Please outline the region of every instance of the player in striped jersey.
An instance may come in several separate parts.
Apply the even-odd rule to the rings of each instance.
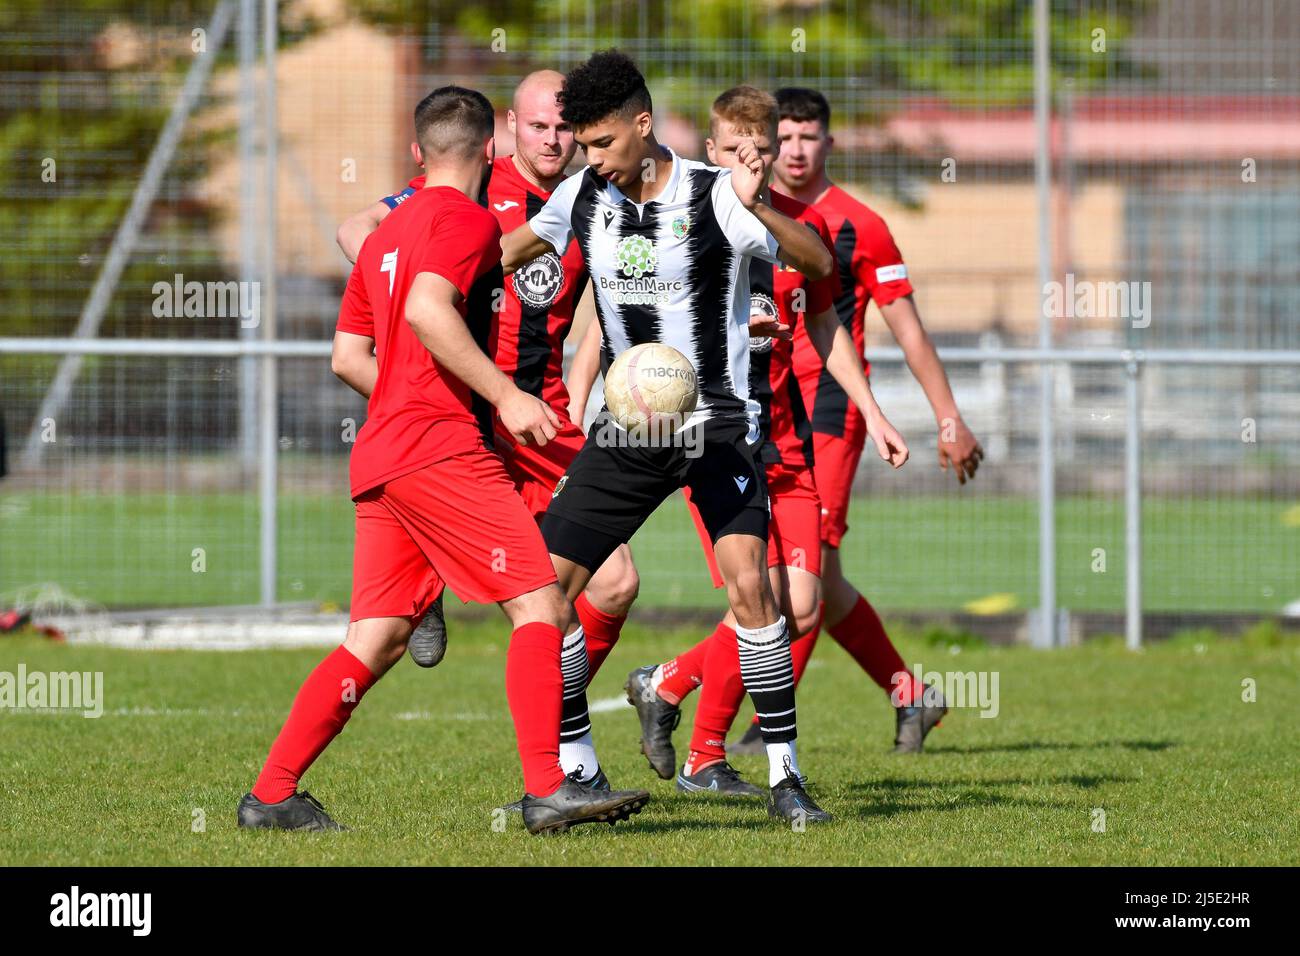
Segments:
[[[829,274],[830,255],[818,236],[773,209],[763,195],[763,165],[752,142],[741,144],[735,170],[721,170],[678,157],[655,140],[649,92],[637,67],[618,51],[606,51],[568,73],[561,95],[562,113],[586,154],[588,168],[561,184],[539,214],[503,239],[503,266],[507,271],[549,251],[561,255],[576,238],[591,274],[607,365],[628,347],[645,342],[667,343],[685,354],[697,368],[701,403],[667,446],[633,447],[606,418],[594,426],[543,518],[543,532],[565,589],[575,595],[608,554],[628,539],[672,490],[688,486],[710,535],[735,616],[739,668],[760,717],[769,763],[769,813],[785,820],[828,819],[805,792],[795,753],[796,724],[788,630],[766,576],[767,501],[764,473],[755,457],[759,408],[749,393],[749,258],[787,262],[815,279]],[[566,683],[565,730],[587,723],[584,688]],[[598,764],[589,733],[582,734],[582,761],[589,774]],[[581,632],[566,635],[566,653],[580,655]]]
[[[588,277],[579,246],[575,243],[562,256],[546,252],[514,272],[509,283],[498,269],[484,276],[471,297],[471,314],[477,302],[485,317],[476,327],[484,333],[480,343],[519,388],[546,401],[562,424],[555,437],[543,446],[517,444],[495,421],[494,447],[533,515],[540,520],[562,475],[585,439],[580,428],[568,419],[569,394],[562,379],[563,346]],[[483,200],[505,234],[537,214],[560,182],[577,149],[572,130],[561,118],[555,97],[564,80],[560,73],[544,69],[528,75],[516,86],[506,121],[517,145],[515,155],[495,158]],[[574,603],[585,634],[588,655],[602,660],[615,643],[639,585],[629,546],[623,544],[606,560]],[[347,220],[338,230],[339,245],[354,262],[362,243],[385,217],[425,185],[421,175],[400,192],[384,198]],[[424,667],[439,662],[445,643],[440,582],[432,588],[438,594],[411,638],[410,656]],[[423,164],[417,143],[411,149],[416,164]],[[374,360],[369,356],[356,356],[357,361]]]
[[[762,452],[771,498],[771,528],[768,547],[769,574],[788,620],[796,622],[795,654],[806,636],[816,632],[820,600],[820,503],[813,475],[812,435],[793,367],[793,329],[806,336],[829,372],[862,413],[883,460],[890,460],[889,443],[897,438],[872,396],[853,342],[832,308],[840,288],[837,274],[813,283],[795,271],[754,260],[751,264],[751,391],[762,404]],[[725,759],[724,740],[744,698],[739,676],[719,648],[733,640],[734,617],[728,615],[711,636],[664,664],[639,668],[630,674],[625,688],[642,724],[642,751],[658,774],[668,779],[676,770],[671,737],[683,698],[703,683],[689,755],[676,779],[678,790],[740,796],[762,796]],[[723,93],[713,103],[707,147],[710,160],[726,168],[735,165],[738,144],[747,136],[756,144],[768,176],[776,157],[777,105],[771,94],[743,85]],[[772,191],[773,206],[818,234],[829,249],[832,240],[825,222],[815,209]],[[707,537],[703,541],[716,587],[721,584]]]

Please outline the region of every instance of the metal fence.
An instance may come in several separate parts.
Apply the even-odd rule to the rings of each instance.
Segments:
[[[0,20],[0,74],[16,105],[0,105],[0,218],[0,402],[10,474],[0,482],[0,595],[47,584],[109,607],[349,600],[351,530],[345,456],[365,405],[331,376],[324,358],[347,265],[332,244],[334,224],[406,180],[409,107],[431,86],[454,80],[483,89],[503,111],[521,74],[546,65],[563,70],[596,49],[618,44],[639,60],[650,81],[661,138],[699,156],[711,97],[733,83],[816,85],[831,99],[836,143],[829,172],[884,215],[908,260],[920,310],[949,368],[959,406],[990,455],[974,484],[959,489],[933,466],[935,423],[873,307],[868,320],[877,395],[914,446],[914,461],[898,475],[864,460],[844,552],[851,579],[885,610],[1031,614],[1040,644],[1064,640],[1057,612],[1125,614],[1130,643],[1137,639],[1139,614],[1280,614],[1300,600],[1300,133],[1300,10],[1267,0],[962,3],[492,3],[451,16],[440,5],[352,2],[312,10],[254,0],[82,7],[59,0],[40,17]],[[715,607],[689,521],[670,504],[633,543],[643,571],[643,604]],[[159,289],[179,281],[256,283],[258,316],[175,301],[159,312]]]

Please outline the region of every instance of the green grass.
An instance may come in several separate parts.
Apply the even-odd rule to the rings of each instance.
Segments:
[[[304,782],[352,832],[326,835],[243,833],[234,828],[235,801],[250,785],[299,683],[323,651],[146,652],[59,645],[28,638],[0,638],[0,669],[103,671],[107,711],[101,719],[0,710],[0,864],[546,864],[1300,864],[1300,819],[1295,812],[1294,782],[1300,775],[1295,702],[1300,693],[1300,642],[1266,629],[1234,642],[1195,632],[1133,656],[1108,640],[1053,653],[959,642],[960,653],[911,633],[899,641],[904,658],[933,670],[996,671],[1000,681],[1000,715],[983,720],[972,709],[950,713],[921,757],[895,758],[887,753],[894,725],[887,701],[828,639],[818,650],[800,694],[800,756],[814,793],[838,821],[798,834],[767,820],[761,806],[684,796],[651,776],[636,748],[636,719],[627,708],[594,715],[595,736],[615,785],[649,786],[654,800],[640,816],[615,828],[589,826],[557,839],[530,838],[514,818],[502,833],[492,830],[492,808],[517,795],[521,783],[503,693],[503,626],[456,621],[447,662],[427,673],[404,661],[374,689]],[[668,656],[699,635],[648,631],[633,626],[593,686],[592,700],[615,697],[629,667]],[[762,778],[760,759],[737,760],[751,778]],[[1240,699],[1245,678],[1256,681],[1258,702]],[[1091,829],[1097,807],[1107,814],[1104,834]],[[204,814],[204,832],[192,832],[197,810]],[[677,738],[685,746],[691,706]]]
[[[196,605],[255,602],[258,594],[258,519],[255,499],[245,495],[30,495],[0,494],[0,593],[25,585],[54,581],[77,596],[111,606]],[[855,498],[842,554],[850,578],[880,606],[897,610],[956,609],[971,601],[1001,594],[1006,609],[1023,609],[1037,604],[1037,513],[1033,500],[970,495],[955,491],[942,497]],[[1144,508],[1146,610],[1275,612],[1300,597],[1300,509],[1289,501],[1209,499],[1149,499]],[[344,495],[285,494],[280,497],[280,599],[346,604],[350,596],[352,509]],[[1077,610],[1121,610],[1124,585],[1123,511],[1120,502],[1098,498],[1065,498],[1058,505],[1058,594],[1061,605]],[[717,607],[695,533],[680,500],[663,505],[632,542],[643,578],[643,606]],[[203,549],[204,571],[194,570],[196,548]]]

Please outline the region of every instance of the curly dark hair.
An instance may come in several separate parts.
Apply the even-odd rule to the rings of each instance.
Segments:
[[[562,89],[557,95],[563,120],[575,129],[581,129],[599,122],[615,113],[620,113],[629,118],[652,109],[651,98],[643,76],[631,58],[616,49],[595,52],[586,62],[574,68],[566,75]]]

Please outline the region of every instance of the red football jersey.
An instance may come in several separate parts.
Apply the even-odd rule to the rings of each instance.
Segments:
[[[345,290],[337,330],[375,338],[378,376],[350,462],[352,494],[354,498],[372,487],[482,444],[481,431],[471,408],[470,388],[438,365],[405,320],[405,300],[415,276],[425,271],[449,280],[463,296],[457,307],[463,318],[466,314],[466,299],[475,280],[499,263],[501,231],[493,215],[452,187],[438,186],[417,190],[365,240]]]
[[[548,252],[522,266],[506,279],[504,292],[487,347],[498,367],[512,378],[518,388],[540,398],[567,414],[568,392],[563,380],[563,345],[572,325],[576,306],[588,279],[579,243],[571,243],[562,257]],[[533,217],[552,195],[527,180],[519,173],[512,156],[495,159],[487,191],[488,207],[497,220],[504,235]],[[405,191],[383,201],[395,208],[413,191],[423,187],[424,177],[416,177]]]
[[[794,341],[764,338],[751,340],[750,361],[750,396],[760,403],[760,429],[764,439],[761,453],[764,463],[783,462],[793,467],[811,466],[811,431],[809,419],[797,379],[792,374]],[[750,265],[751,313],[774,314],[797,334],[806,334],[801,318],[831,308],[839,294],[839,276],[835,270],[825,279],[812,282],[792,267],[751,258]],[[817,232],[833,251],[832,238],[826,221],[814,208],[787,196],[771,191],[772,207]],[[821,361],[809,341],[808,346],[814,358]]]
[[[834,184],[813,206],[826,220],[834,240],[834,250],[840,282],[840,293],[834,304],[841,323],[849,332],[860,354],[865,350],[865,315],[869,301],[874,299],[880,307],[913,292],[903,259],[884,220],[876,213]],[[803,330],[795,330],[794,367],[806,406],[810,409],[813,431],[858,439],[865,439],[865,423],[860,413],[826,369]]]

